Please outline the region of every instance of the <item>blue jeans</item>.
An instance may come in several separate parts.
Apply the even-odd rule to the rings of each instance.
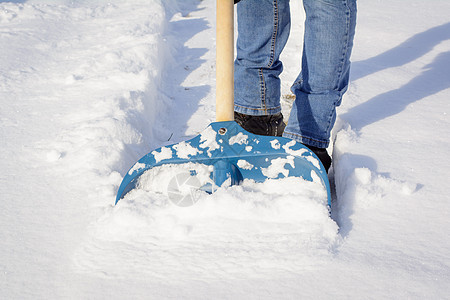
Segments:
[[[306,14],[302,63],[302,70],[291,89],[296,97],[283,136],[296,140],[304,144],[321,148],[329,147],[330,133],[336,118],[336,107],[340,105],[342,97],[347,89],[349,80],[350,60],[356,21],[356,0],[302,0]],[[280,75],[284,67],[279,58],[289,36],[291,19],[290,15],[289,0],[242,0],[237,6],[238,25],[237,56],[235,63],[235,111],[250,115],[268,115],[280,112]]]

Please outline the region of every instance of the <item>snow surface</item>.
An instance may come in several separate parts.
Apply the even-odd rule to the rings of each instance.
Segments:
[[[124,1],[25,0],[21,1],[0,1],[0,154],[3,159],[0,164],[0,298],[5,299],[304,299],[450,299],[450,242],[447,231],[450,227],[449,162],[450,30],[448,0],[395,0],[359,1],[358,25],[353,57],[352,82],[341,107],[333,136],[333,166],[330,173],[334,199],[330,219],[319,186],[293,178],[257,184],[250,182],[208,195],[191,188],[197,185],[181,176],[158,177],[142,187],[154,186],[154,190],[136,189],[114,207],[115,193],[125,173],[140,157],[154,149],[194,137],[214,120],[215,68],[215,1],[184,0]],[[283,55],[283,111],[287,115],[292,97],[288,89],[299,71],[304,13],[300,1],[291,1],[293,16],[292,36]],[[196,203],[186,208],[174,205],[177,194],[170,191],[172,185],[180,185]],[[160,151],[161,159],[173,154]]]

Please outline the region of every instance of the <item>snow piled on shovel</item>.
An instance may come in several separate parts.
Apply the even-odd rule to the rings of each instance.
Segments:
[[[253,277],[266,276],[274,272],[285,274],[301,269],[314,268],[330,260],[339,237],[337,224],[328,216],[326,191],[320,183],[306,181],[300,178],[269,179],[263,183],[257,183],[246,179],[241,185],[218,189],[215,193],[209,194],[198,189],[190,196],[195,198],[190,206],[177,205],[170,194],[175,178],[183,174],[183,165],[165,167],[165,171],[156,170],[149,176],[144,175],[139,188],[132,191],[114,207],[109,208],[101,219],[91,226],[90,239],[75,256],[79,271],[90,272],[97,270],[114,277],[126,277],[137,272],[163,278],[175,273],[182,278],[196,278]],[[199,183],[206,178],[208,166],[186,164],[184,171],[195,167]],[[179,187],[178,191],[183,194],[183,188]]]

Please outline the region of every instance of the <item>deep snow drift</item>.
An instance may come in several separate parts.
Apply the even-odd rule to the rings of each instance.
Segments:
[[[118,186],[129,167],[143,155],[156,148],[185,140],[196,135],[214,120],[215,68],[215,1],[143,1],[100,1],[0,1],[0,154],[2,158],[0,180],[0,296],[5,299],[162,298],[238,298],[242,299],[305,298],[379,298],[446,299],[450,280],[450,242],[446,232],[450,222],[450,198],[447,185],[449,158],[450,30],[448,1],[360,1],[350,89],[344,99],[334,132],[333,163],[330,178],[334,187],[331,219],[317,185],[293,178],[257,184],[250,182],[210,194],[198,193],[195,205],[184,207],[173,205],[167,193],[172,176],[145,183],[113,207]],[[287,116],[292,98],[288,88],[297,75],[302,46],[303,14],[300,1],[291,1],[294,21],[291,38],[283,55],[283,110]]]

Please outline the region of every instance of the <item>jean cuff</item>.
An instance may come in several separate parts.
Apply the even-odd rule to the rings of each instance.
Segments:
[[[281,112],[281,106],[276,107],[272,108],[252,108],[241,106],[235,104],[234,107],[234,111],[235,111],[242,114],[249,115],[261,116],[266,115],[273,115],[278,113]]]
[[[327,148],[329,145],[329,141],[325,141],[307,137],[301,135],[296,133],[288,132],[285,130],[283,134],[283,137],[289,138],[299,142],[307,146],[311,146],[319,148]]]

